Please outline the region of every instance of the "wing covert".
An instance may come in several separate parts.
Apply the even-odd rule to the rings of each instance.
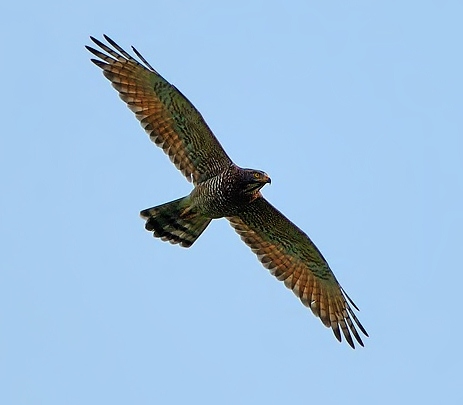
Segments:
[[[341,341],[341,331],[349,345],[355,349],[352,334],[361,346],[364,345],[355,325],[367,336],[367,332],[356,317],[350,304],[358,310],[339,284],[325,259],[309,237],[261,196],[255,200],[241,213],[237,216],[227,218],[236,231],[257,256],[262,263],[277,279],[281,281],[298,296],[302,303],[311,309],[314,314],[319,317],[324,325],[331,328],[337,339]]]
[[[105,35],[104,37],[112,47],[107,45],[92,37],[91,39],[103,52],[88,46],[85,47],[98,58],[91,61],[102,69],[105,76],[119,93],[121,98],[135,114],[152,141],[161,147],[175,165],[188,179],[196,184],[217,174],[232,163],[230,159],[198,111],[188,99],[174,86],[157,73],[136,49],[131,47],[141,62],[138,61]]]

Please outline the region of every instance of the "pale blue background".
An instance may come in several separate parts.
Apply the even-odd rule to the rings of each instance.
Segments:
[[[463,136],[463,3],[459,1],[233,1],[103,1],[3,3],[0,7],[1,66],[0,207],[1,242],[0,277],[0,404],[321,404],[462,404],[463,358],[461,339]],[[134,44],[160,73],[176,85],[194,102],[236,163],[266,170],[274,181],[264,189],[265,196],[312,237],[327,258],[343,286],[361,309],[359,317],[372,336],[357,351],[337,342],[328,330],[262,267],[225,220],[215,221],[188,251],[154,239],[144,229],[139,210],[185,195],[191,187],[158,148],[152,145],[133,116],[94,65],[84,47],[90,35],[100,37],[105,32],[126,48]]]

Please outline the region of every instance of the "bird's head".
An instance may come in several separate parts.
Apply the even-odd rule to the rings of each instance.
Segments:
[[[255,193],[259,191],[265,184],[271,184],[271,179],[265,172],[257,170],[251,169],[244,169],[244,174],[243,178],[244,190],[247,193]]]

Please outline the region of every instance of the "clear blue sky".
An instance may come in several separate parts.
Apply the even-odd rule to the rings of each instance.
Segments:
[[[0,404],[274,404],[289,403],[406,404],[463,403],[461,325],[463,194],[463,3],[459,1],[235,1],[228,4],[215,1],[84,1],[76,2],[10,2],[0,5],[1,62],[0,209]],[[153,66],[195,103],[236,164],[263,169],[273,178],[263,195],[310,235],[329,262],[339,281],[361,309],[359,316],[371,337],[356,351],[341,343],[283,285],[270,276],[225,220],[215,221],[190,250],[156,240],[145,230],[138,211],[187,194],[192,187],[152,143],[84,50],[89,35],[100,37],[105,32],[126,48],[134,44]]]

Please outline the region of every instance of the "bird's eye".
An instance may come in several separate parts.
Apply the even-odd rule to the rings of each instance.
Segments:
[[[253,176],[255,179],[259,179],[260,178],[260,174],[256,172],[254,172]]]

